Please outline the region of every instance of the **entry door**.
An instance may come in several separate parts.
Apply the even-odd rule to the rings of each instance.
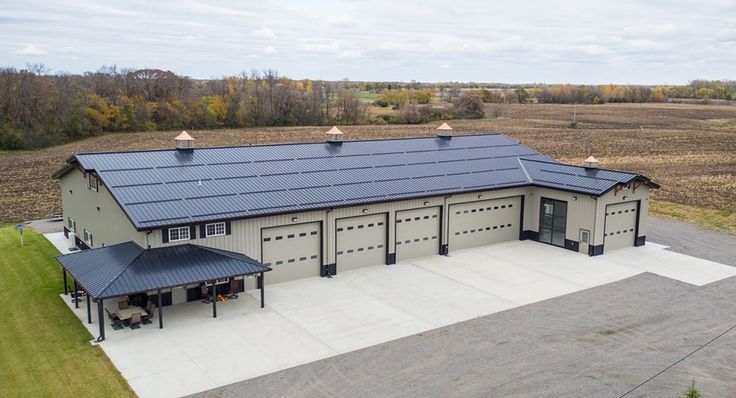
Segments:
[[[272,268],[272,271],[268,272],[267,278],[268,284],[316,276],[320,276],[321,256],[321,226],[320,222],[308,223],[262,229],[262,263]]]
[[[412,258],[439,254],[440,209],[438,205],[437,207],[415,209],[396,212],[396,261],[399,262]]]
[[[539,241],[559,246],[564,247],[565,243],[567,204],[566,202],[547,198],[542,198],[541,203],[539,229]]]
[[[336,265],[338,273],[345,270],[366,266],[386,263],[386,242],[387,236],[386,213],[346,218],[336,220]]]

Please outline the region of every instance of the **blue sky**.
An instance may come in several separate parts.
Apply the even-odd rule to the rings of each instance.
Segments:
[[[216,77],[270,67],[291,78],[385,80],[581,83],[683,83],[696,78],[736,80],[736,0],[670,1],[463,1],[271,1],[88,1],[72,0],[63,2],[27,0],[20,2],[0,1],[0,66],[22,67],[28,63],[43,63],[54,72],[84,73],[112,63],[122,67],[169,69],[196,78]]]

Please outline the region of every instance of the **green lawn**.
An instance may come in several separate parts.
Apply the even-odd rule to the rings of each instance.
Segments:
[[[61,269],[54,258],[59,252],[41,235],[28,231],[24,232],[25,246],[21,248],[17,233],[12,226],[0,227],[0,397],[43,397],[70,396],[91,397],[128,396],[135,395],[121,375],[101,349],[88,343],[93,338],[58,296],[63,290]]]

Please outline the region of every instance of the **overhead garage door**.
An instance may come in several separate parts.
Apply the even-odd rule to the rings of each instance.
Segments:
[[[411,258],[433,255],[439,254],[440,211],[440,207],[433,207],[410,210],[400,211],[396,212],[396,261],[399,262]]]
[[[336,245],[337,249],[336,264],[338,272],[359,267],[378,264],[386,264],[386,241],[387,237],[386,220],[386,213],[381,214],[346,218],[336,220]]]
[[[262,233],[262,263],[272,268],[266,277],[268,283],[275,283],[315,276],[320,276],[321,256],[321,226],[319,222],[300,224],[269,228],[263,228]]]
[[[521,200],[519,196],[507,198],[488,200],[458,204],[454,204],[449,207],[449,251],[520,239],[519,238],[520,224],[520,206]]]
[[[604,251],[608,251],[620,248],[634,246],[636,233],[637,207],[637,202],[625,202],[627,203],[613,204],[606,206],[606,211],[604,235]]]

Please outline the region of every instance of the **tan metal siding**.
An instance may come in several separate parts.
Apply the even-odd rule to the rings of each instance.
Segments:
[[[529,220],[529,229],[536,232],[539,232],[540,206],[540,201],[542,197],[563,201],[567,202],[567,220],[565,238],[576,242],[579,241],[579,229],[586,229],[592,233],[595,227],[594,223],[596,211],[596,199],[588,195],[544,188],[533,188],[530,196],[526,200],[526,207],[530,213]]]
[[[145,247],[145,233],[137,231],[105,186],[99,181],[97,192],[87,188],[87,176],[80,170],[75,170],[68,173],[60,179],[64,223],[66,227],[69,216],[76,221],[76,236],[82,241],[84,237],[84,228],[93,233],[93,246],[98,247],[120,243],[132,240]]]
[[[612,190],[607,193],[598,199],[597,204],[597,209],[595,217],[595,222],[596,228],[593,234],[594,245],[603,245],[604,237],[605,210],[607,205],[618,203],[633,201],[640,201],[640,210],[638,215],[639,223],[638,237],[646,236],[647,230],[648,206],[650,188],[642,184],[634,190],[633,183],[631,188],[617,191]]]

